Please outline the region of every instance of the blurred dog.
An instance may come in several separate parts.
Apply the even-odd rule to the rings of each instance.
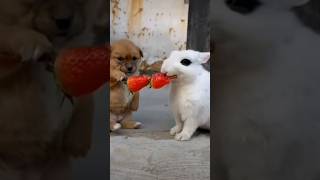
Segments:
[[[49,0],[45,1],[33,0],[14,0],[10,1],[0,0],[0,54],[15,55],[19,58],[11,58],[19,61],[9,63],[11,68],[4,66],[11,59],[1,55],[0,64],[2,70],[0,74],[0,173],[0,180],[15,179],[70,179],[70,158],[86,155],[90,147],[93,113],[93,99],[89,96],[74,99],[74,104],[67,100],[63,101],[64,95],[56,85],[54,77],[50,69],[56,52],[63,48],[68,47],[90,45],[94,42],[94,32],[92,31],[96,18],[95,14],[102,1],[98,0]]]
[[[135,44],[128,40],[121,40],[114,42],[111,46],[110,72],[110,130],[114,131],[118,129],[123,128],[131,129],[140,127],[141,123],[137,122],[132,119],[132,111],[137,111],[139,104],[139,93],[132,94],[129,90],[125,82],[128,76],[132,75],[136,73],[139,65],[143,56],[142,50],[135,45]]]

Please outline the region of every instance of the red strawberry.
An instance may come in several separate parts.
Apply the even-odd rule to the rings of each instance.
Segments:
[[[130,76],[127,81],[128,89],[132,92],[137,92],[149,84],[150,80],[150,77],[145,75],[141,75],[143,76]]]
[[[110,50],[109,46],[102,46],[100,47],[78,48],[67,49],[62,52],[58,57],[55,63],[55,74],[58,80],[59,85],[60,85],[64,92],[68,95],[77,97],[91,93],[97,89],[109,80],[109,62]]]
[[[155,73],[154,75],[153,73],[151,80],[151,84],[152,88],[157,89],[159,89],[165,86],[171,82],[172,77],[165,75],[167,74],[159,73]]]

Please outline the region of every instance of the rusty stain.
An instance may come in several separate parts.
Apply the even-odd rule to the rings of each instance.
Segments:
[[[139,13],[143,11],[144,1],[145,0],[130,0],[130,12],[128,24],[128,29],[129,33],[135,32],[134,31],[141,26],[142,14],[143,13]]]
[[[140,37],[146,35],[142,32],[140,32],[137,36],[139,39]]]
[[[113,17],[112,21],[113,25],[115,23],[115,19],[119,16],[119,13],[121,10],[119,6],[120,0],[111,0],[112,6],[113,4],[112,9],[112,13]]]
[[[152,12],[146,11],[150,5],[152,8],[156,7],[152,1],[148,0],[126,0],[125,2],[118,0],[111,0],[112,3],[117,2],[121,8],[117,8],[113,3],[112,6],[114,11],[113,16],[117,15],[117,17],[113,17],[112,21],[115,19],[117,27],[112,27],[112,32],[116,34],[116,38],[120,37],[129,39],[132,38],[140,44],[143,50],[145,45],[149,49],[149,44],[156,44],[150,46],[151,53],[150,60],[154,61],[157,58],[161,59],[165,59],[172,48],[181,50],[185,48],[185,40],[180,37],[185,38],[184,35],[187,29],[188,20],[187,13],[180,13],[180,10],[186,12],[187,8],[185,6],[181,7],[182,9],[173,9],[168,11],[160,9],[156,10]],[[157,46],[157,42],[162,40],[163,38],[163,42],[159,43],[159,47]],[[169,20],[173,22],[174,24],[165,22]]]
[[[169,33],[170,35],[175,32],[174,28],[172,27],[169,28]]]
[[[126,36],[128,40],[130,37],[129,33],[126,32]]]
[[[140,30],[143,31],[149,31],[150,29],[146,27],[144,27]]]
[[[138,33],[137,37],[145,36],[145,35],[149,30],[150,32],[150,29],[146,27],[143,27],[139,33]]]
[[[135,16],[143,11],[143,8],[139,8],[139,10],[133,15]]]

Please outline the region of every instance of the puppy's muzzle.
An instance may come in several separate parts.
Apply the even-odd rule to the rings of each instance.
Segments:
[[[127,74],[131,74],[135,73],[137,69],[135,64],[129,63],[131,64],[127,64],[126,66],[126,70]]]
[[[127,67],[128,73],[132,73],[133,69],[133,67]]]

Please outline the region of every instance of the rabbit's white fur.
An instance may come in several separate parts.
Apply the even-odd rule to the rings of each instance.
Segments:
[[[320,36],[302,23],[291,9],[296,5],[303,4],[305,0],[263,0],[261,6],[252,13],[243,15],[228,8],[224,0],[215,0],[212,4],[212,18],[211,22],[214,34],[215,68],[215,107],[215,140],[214,145],[215,157],[220,157],[214,160],[216,169],[222,172],[218,176],[212,178],[234,180],[244,179],[251,180],[286,180],[319,179],[320,145],[319,138],[320,134],[318,125],[320,114],[319,110],[320,88],[319,84],[320,68],[319,56]],[[280,6],[286,3],[295,2],[293,5]],[[267,2],[273,2],[273,7]]]
[[[176,124],[170,131],[170,135],[175,135],[175,140],[189,140],[198,127],[210,129],[210,73],[203,68],[202,64],[207,62],[210,58],[210,52],[199,52],[192,50],[184,50],[182,51],[173,51],[167,59],[162,63],[161,72],[167,74],[168,76],[177,75],[177,78],[172,82],[170,96],[170,104]],[[187,59],[192,62],[190,65],[186,66],[180,63],[182,59]]]

